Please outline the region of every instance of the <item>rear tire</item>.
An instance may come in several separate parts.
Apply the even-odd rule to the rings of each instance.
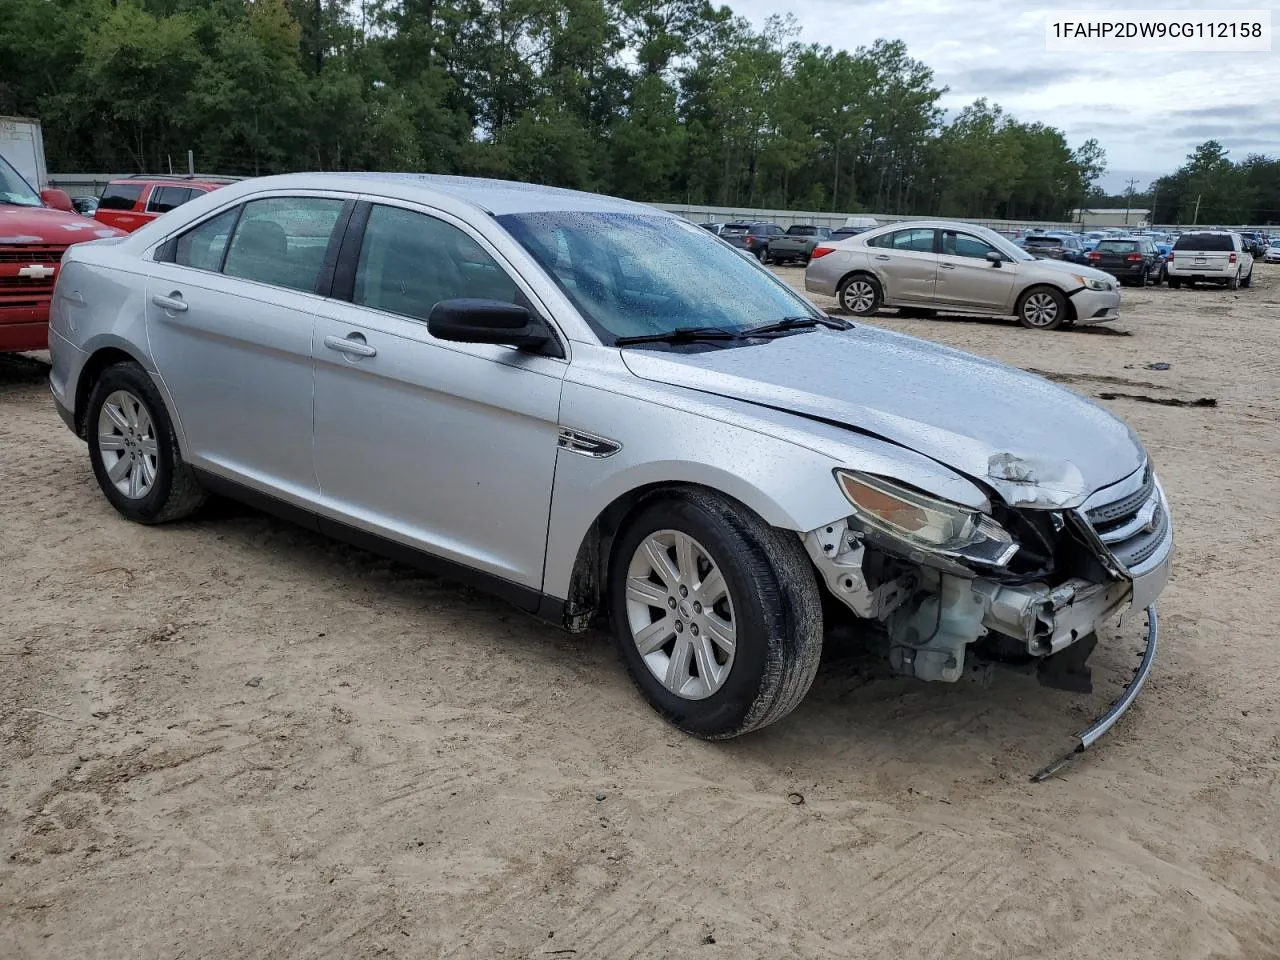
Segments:
[[[1240,287],[1245,288],[1250,288],[1252,284],[1252,268],[1249,274],[1240,281]]]
[[[837,298],[842,308],[856,316],[866,316],[876,313],[883,302],[883,291],[878,281],[872,275],[859,273],[844,279],[837,290]]]
[[[1224,284],[1226,289],[1234,291],[1238,289],[1240,285],[1239,271],[1237,274],[1229,278]]]
[[[1180,288],[1182,283],[1181,279],[1171,276],[1167,276],[1167,284],[1169,288],[1175,290]]]
[[[823,629],[821,596],[811,563],[795,533],[774,529],[741,507],[711,492],[690,492],[656,500],[644,508],[616,541],[610,564],[609,589],[613,631],[621,657],[638,689],[664,718],[688,734],[709,739],[726,739],[758,729],[785,717],[800,703],[816,675],[822,648]]]
[[[85,424],[92,470],[105,496],[122,515],[142,524],[156,524],[184,518],[195,512],[208,498],[188,465],[182,459],[174,430],[162,399],[149,374],[137,362],[124,362],[105,368],[94,385],[87,406]]]
[[[1059,328],[1069,319],[1069,308],[1065,297],[1062,292],[1052,287],[1038,286],[1030,289],[1023,293],[1018,302],[1016,312],[1019,322],[1026,327],[1037,330],[1053,330]]]

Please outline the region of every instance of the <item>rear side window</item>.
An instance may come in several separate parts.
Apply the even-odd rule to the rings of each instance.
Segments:
[[[872,245],[906,251],[921,252],[933,252],[934,246],[934,229],[917,228],[897,231],[873,239]]]
[[[516,303],[520,292],[508,274],[474,239],[456,227],[428,215],[391,206],[375,205],[370,213],[357,266],[352,299],[354,303],[425,321],[438,301],[459,298],[481,298]]]
[[[244,207],[227,252],[223,272],[227,275],[306,292],[315,291],[331,235],[341,213],[344,201],[338,199],[307,197],[279,197],[248,202]]]
[[[163,213],[168,212],[190,200],[194,195],[195,191],[185,187],[161,186],[153,189],[147,207],[148,212]]]
[[[1105,240],[1099,243],[1096,249],[1100,252],[1125,253],[1137,252],[1138,248],[1138,243],[1133,241]]]
[[[130,183],[126,184],[108,184],[99,202],[98,209],[111,210],[131,210],[139,199],[143,189],[143,184],[137,183]]]
[[[751,224],[735,223],[726,224],[721,233],[743,234],[751,232]]]
[[[215,272],[220,270],[230,234],[241,208],[236,207],[223,213],[186,232],[177,239],[174,249],[174,262],[180,265]]]
[[[1234,249],[1231,236],[1226,234],[1214,234],[1202,233],[1200,234],[1185,234],[1178,238],[1174,245],[1174,250],[1215,251],[1230,251]]]

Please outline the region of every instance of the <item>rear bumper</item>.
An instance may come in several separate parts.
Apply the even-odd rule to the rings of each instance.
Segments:
[[[1238,263],[1226,267],[1218,268],[1203,266],[1187,266],[1175,265],[1176,261],[1167,265],[1167,275],[1174,278],[1191,281],[1202,280],[1226,280],[1235,275],[1239,267]]]

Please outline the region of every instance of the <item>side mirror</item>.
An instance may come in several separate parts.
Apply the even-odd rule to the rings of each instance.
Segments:
[[[526,348],[540,347],[552,342],[551,334],[541,322],[535,319],[527,308],[507,302],[483,299],[460,298],[437,302],[428,319],[428,330],[432,336],[445,341],[495,344]]]
[[[40,196],[43,203],[48,207],[66,212],[75,213],[75,207],[69,194],[60,189],[46,189],[41,191]]]
[[[997,251],[991,250],[986,255],[986,260],[997,267],[1002,267],[1004,259],[1002,255]]]

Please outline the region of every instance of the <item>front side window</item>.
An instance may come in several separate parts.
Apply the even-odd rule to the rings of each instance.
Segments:
[[[306,292],[313,292],[317,286],[330,238],[342,210],[343,200],[313,197],[278,197],[253,201],[246,204],[228,248],[223,271],[227,275]]]
[[[814,309],[781,282],[705,232],[660,216],[611,212],[555,211],[499,216],[498,221],[537,261],[607,344],[618,337],[666,334],[678,328],[713,327],[734,332],[795,316],[816,317]]]
[[[352,301],[357,304],[425,321],[438,301],[460,298],[475,298],[517,303],[520,296],[517,286],[503,268],[474,239],[455,226],[428,215],[396,207],[375,205],[369,215],[355,275]]]
[[[179,265],[215,272],[220,271],[229,236],[239,213],[239,206],[207,220],[177,238],[174,248],[173,261]]]
[[[977,259],[985,259],[989,253],[995,251],[991,245],[971,235],[948,230],[942,232],[942,253],[946,255]]]
[[[98,209],[103,210],[132,210],[142,193],[143,185],[136,183],[125,183],[123,184],[108,184],[99,202]]]
[[[185,203],[192,198],[194,191],[184,187],[162,186],[153,189],[147,207],[148,212],[163,213],[168,212]]]

